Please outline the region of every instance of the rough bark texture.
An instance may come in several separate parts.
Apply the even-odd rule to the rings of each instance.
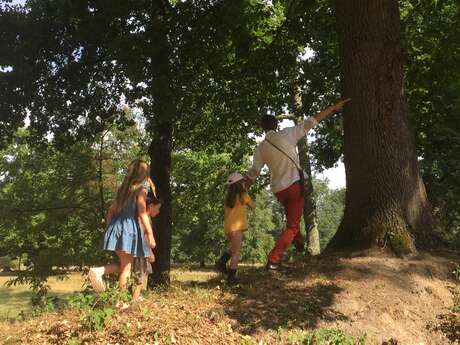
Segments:
[[[385,247],[398,254],[407,254],[416,252],[416,245],[429,245],[432,239],[432,224],[431,207],[427,199],[425,188],[419,173],[413,135],[409,124],[403,89],[403,58],[401,46],[399,9],[397,0],[336,0],[337,27],[339,38],[342,77],[343,97],[349,97],[353,100],[346,106],[344,113],[344,153],[347,185],[345,210],[342,223],[327,249],[345,249],[352,250]]]
[[[308,147],[308,140],[306,136],[305,138],[300,139],[297,145],[297,149],[299,152],[300,168],[307,174],[306,179],[306,184],[305,202],[303,208],[303,217],[305,228],[307,246],[306,250],[311,255],[319,255],[321,252],[321,246],[319,240],[319,233],[316,215],[316,204],[313,195],[313,186],[310,159],[310,153]],[[300,122],[304,120],[304,116],[302,104],[302,97],[300,93],[300,88],[296,82],[293,86],[294,122],[296,125]]]
[[[312,181],[313,176],[312,175],[309,153],[308,139],[305,137],[300,140],[297,146],[299,154],[300,166],[303,171],[307,174],[306,185],[307,183],[303,213],[306,235],[306,249],[311,256],[319,255],[321,250],[320,245],[320,239],[317,221],[316,204],[313,195],[314,191]],[[297,82],[294,82],[293,89],[294,121],[296,125],[304,119],[304,116],[302,104],[302,99],[300,93],[300,89]]]
[[[172,213],[170,180],[171,164],[172,140],[172,128],[170,122],[165,122],[157,127],[155,131],[155,138],[152,142],[149,151],[151,162],[151,176],[156,185],[162,204],[160,214],[154,220],[154,235],[156,242],[154,253],[156,260],[152,268],[152,273],[148,279],[148,284],[149,288],[153,288],[157,286],[168,286],[170,281],[171,244],[172,236]]]
[[[319,255],[321,250],[320,245],[320,237],[317,222],[316,204],[313,195],[314,191],[312,181],[312,174],[309,156],[309,151],[307,138],[302,138],[298,144],[299,155],[301,168],[307,175],[306,185],[307,184],[303,213],[305,226],[307,245],[307,250],[310,255]]]
[[[153,139],[149,149],[149,153],[151,161],[151,176],[157,187],[162,203],[160,214],[154,219],[154,233],[156,244],[154,251],[156,260],[153,266],[153,272],[148,279],[148,287],[169,285],[170,279],[171,246],[172,234],[172,200],[170,184],[171,176],[171,159],[173,139],[173,122],[177,115],[177,109],[172,84],[173,77],[170,64],[171,48],[168,38],[167,23],[166,19],[169,11],[168,3],[164,1],[159,1],[156,11],[152,16],[152,26],[148,28],[151,35],[151,53],[152,63],[150,69],[152,80],[149,86],[152,96],[153,104],[147,128],[153,135]]]

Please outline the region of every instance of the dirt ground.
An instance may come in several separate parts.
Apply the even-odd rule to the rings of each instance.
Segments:
[[[367,344],[430,345],[453,344],[460,340],[459,314],[451,312],[457,283],[453,280],[452,271],[460,262],[460,256],[454,253],[423,253],[416,257],[408,259],[381,256],[344,258],[333,256],[310,259],[301,258],[292,263],[286,264],[280,272],[266,272],[262,267],[245,267],[240,270],[241,286],[228,287],[219,275],[206,271],[183,271],[167,291],[156,291],[149,294],[146,301],[141,305],[122,312],[117,312],[104,331],[90,332],[81,328],[77,311],[67,310],[61,314],[53,313],[25,321],[7,322],[0,323],[3,344],[300,344],[295,334],[328,328],[338,329],[357,338],[366,334]]]

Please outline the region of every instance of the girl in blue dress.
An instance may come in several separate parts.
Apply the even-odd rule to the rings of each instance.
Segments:
[[[148,257],[150,252],[149,248],[155,248],[155,242],[146,204],[147,195],[150,191],[155,195],[155,187],[149,176],[149,165],[144,161],[140,159],[136,159],[129,165],[127,173],[122,183],[117,192],[116,198],[109,209],[106,218],[106,223],[108,226],[105,233],[103,249],[109,251],[115,252],[119,260],[119,263],[112,263],[102,267],[94,267],[89,270],[88,278],[93,288],[96,292],[103,292],[105,288],[102,276],[106,274],[119,273],[119,285],[120,289],[126,289],[127,283],[130,276],[134,257]],[[142,225],[143,232],[140,225]]]

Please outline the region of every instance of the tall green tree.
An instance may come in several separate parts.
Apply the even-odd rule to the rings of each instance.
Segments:
[[[410,114],[416,130],[416,142],[421,171],[439,228],[445,229],[449,238],[457,238],[454,242],[458,244],[458,235],[460,228],[460,194],[460,159],[458,152],[460,145],[460,85],[460,5],[455,1],[403,1],[401,7],[405,47],[407,51],[406,84]]]
[[[419,171],[412,129],[409,123],[403,88],[403,57],[402,53],[399,8],[398,1],[383,1],[336,1],[337,24],[339,36],[343,91],[344,97],[351,97],[352,101],[344,112],[344,151],[347,185],[346,199],[344,217],[338,231],[327,247],[333,249],[366,249],[384,245],[398,254],[414,253],[417,245],[433,245],[433,222],[430,205]]]
[[[152,137],[148,153],[152,161],[152,174],[163,200],[163,210],[156,221],[163,231],[159,235],[153,281],[167,283],[169,279],[169,269],[172,228],[172,202],[170,184],[172,148],[201,144],[219,149],[237,141],[240,145],[233,150],[236,158],[241,160],[251,141],[247,136],[259,108],[267,104],[267,99],[279,96],[273,90],[275,71],[271,63],[267,69],[260,61],[282,18],[282,11],[272,11],[263,1],[201,2],[137,1],[92,1],[72,2],[28,0],[23,8],[3,6],[1,14],[5,32],[0,38],[6,52],[0,55],[0,65],[12,68],[8,73],[2,73],[2,99],[7,99],[1,111],[9,126],[1,127],[5,134],[23,123],[28,109],[32,135],[38,141],[50,132],[54,133],[54,143],[62,147],[83,138],[91,138],[102,131],[105,122],[116,119],[122,101],[134,104],[143,110],[147,130]]]
[[[18,282],[32,282],[35,289],[43,287],[48,277],[56,273],[63,273],[68,267],[98,264],[106,261],[101,249],[103,233],[105,213],[124,175],[123,170],[135,154],[143,150],[143,143],[139,140],[142,134],[136,126],[127,128],[112,127],[105,130],[96,142],[81,142],[60,150],[50,143],[37,147],[30,144],[30,132],[26,129],[20,129],[14,137],[12,143],[0,151],[0,169],[2,173],[0,180],[0,216],[3,220],[0,224],[0,254],[12,257],[21,257],[25,254],[27,270],[23,271]]]

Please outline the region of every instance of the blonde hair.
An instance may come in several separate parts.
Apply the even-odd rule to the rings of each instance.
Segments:
[[[126,174],[121,185],[118,189],[117,194],[112,206],[113,206],[114,214],[116,215],[122,211],[127,205],[130,198],[141,186],[144,181],[148,182],[153,193],[156,195],[156,190],[155,186],[153,182],[150,178],[150,170],[149,166],[145,160],[139,159],[135,159],[129,164],[127,173]]]

